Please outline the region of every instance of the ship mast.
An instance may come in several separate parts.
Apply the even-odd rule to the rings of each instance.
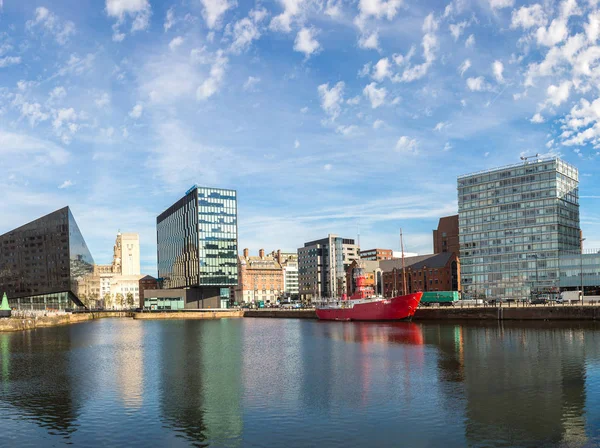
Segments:
[[[406,281],[405,266],[404,251],[403,244],[402,229],[400,229],[400,235],[401,251],[402,265],[403,285],[403,295],[407,295],[407,288]]]

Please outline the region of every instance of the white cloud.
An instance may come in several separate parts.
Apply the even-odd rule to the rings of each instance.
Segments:
[[[446,122],[438,122],[434,128],[435,131],[441,131],[445,128],[449,126],[450,125]]]
[[[105,92],[95,100],[95,103],[98,108],[103,108],[109,105],[111,101],[110,95],[109,94]]]
[[[393,80],[396,82],[410,82],[424,77],[427,73],[430,67],[436,59],[436,52],[439,46],[437,37],[435,33],[438,27],[439,22],[435,18],[432,12],[425,19],[422,28],[425,33],[422,40],[423,54],[424,62],[421,64],[413,66],[407,65],[401,76],[396,75]],[[412,48],[407,55],[401,59],[399,58],[396,60],[403,63],[411,57],[414,51]]]
[[[334,120],[338,117],[341,111],[341,104],[343,101],[343,93],[345,85],[343,81],[339,81],[335,86],[330,89],[328,83],[319,85],[318,87],[318,91],[321,102],[321,107],[330,118]]]
[[[304,53],[306,58],[309,58],[313,53],[317,52],[320,48],[319,42],[315,39],[317,32],[315,29],[309,28],[302,28],[297,34],[294,45],[294,50],[298,52]]]
[[[446,151],[444,152],[450,151],[453,147],[450,142],[446,142],[444,146],[443,151]]]
[[[291,22],[300,14],[304,4],[306,3],[306,0],[279,0],[285,10],[281,14],[274,17],[269,24],[269,28],[274,31],[278,31],[288,33],[291,31]]]
[[[247,80],[244,84],[243,89],[247,91],[253,91],[260,81],[260,78],[258,77],[249,76]]]
[[[136,119],[140,118],[143,112],[143,105],[139,103],[137,103],[129,113],[129,116],[132,118]]]
[[[375,82],[372,82],[363,89],[363,94],[368,98],[371,103],[371,107],[374,109],[384,104],[387,93],[387,90],[383,87],[378,89]]]
[[[336,132],[345,136],[349,136],[357,133],[358,129],[358,127],[354,125],[340,125],[336,127]]]
[[[323,167],[325,171],[330,171],[332,169],[332,165],[330,164],[325,164],[324,167]]]
[[[456,24],[451,24],[449,25],[449,29],[456,42],[464,31],[468,24],[467,20]]]
[[[385,122],[383,120],[377,119],[373,124],[373,128],[375,129],[379,129],[385,125]]]
[[[171,7],[167,12],[165,17],[164,26],[164,31],[166,32],[174,26],[175,22],[174,7]]]
[[[300,147],[300,143],[299,140],[296,139],[294,142],[294,148],[297,149]]]
[[[492,65],[493,71],[494,76],[497,82],[501,84],[505,82],[503,75],[504,66],[503,65],[501,61],[496,60]]]
[[[76,31],[74,23],[70,21],[64,21],[44,7],[38,7],[35,11],[35,18],[26,22],[26,29],[32,31],[39,27],[54,37],[57,43],[64,45],[72,35],[74,35]]]
[[[572,84],[571,81],[565,81],[558,86],[552,85],[548,87],[547,92],[548,97],[547,102],[555,106],[558,106],[564,102],[569,98],[570,90]]]
[[[31,127],[35,127],[39,123],[48,120],[49,114],[43,110],[41,104],[37,103],[30,103],[24,100],[20,94],[17,94],[14,99],[12,105],[20,109],[20,113],[22,118],[27,118]]]
[[[548,28],[541,26],[543,27],[538,28],[536,33],[536,37],[538,44],[546,46],[551,47],[561,42],[568,37],[568,29],[567,25],[566,20],[558,19],[554,19],[551,23]]]
[[[65,88],[61,86],[57,86],[50,92],[49,97],[50,101],[53,102],[63,99],[66,95],[66,90]]]
[[[568,115],[564,119],[563,132],[561,136],[564,145],[568,146],[579,145],[583,145],[591,143],[595,149],[600,149],[600,97],[590,103],[587,99],[581,99],[579,103],[573,107]]]
[[[66,180],[57,188],[62,189],[68,188],[74,185],[74,184],[75,183],[70,180]]]
[[[261,32],[259,28],[260,23],[269,15],[265,9],[254,9],[249,12],[249,16],[237,21],[232,28],[229,24],[227,27],[227,34],[231,34],[233,37],[233,41],[230,47],[230,51],[236,54],[239,54],[249,49],[253,41],[258,40],[261,36]]]
[[[514,0],[489,0],[490,5],[492,9],[501,9],[509,7],[512,7],[514,4]]]
[[[544,118],[542,117],[540,113],[537,113],[529,120],[533,123],[542,123],[544,122]]]
[[[184,38],[180,36],[177,36],[170,41],[169,46],[169,47],[171,51],[175,51],[178,47],[182,45],[184,41]]]
[[[486,84],[483,76],[478,76],[480,77],[474,77],[468,78],[466,82],[469,89],[469,90],[474,91],[484,91],[489,89],[489,86]]]
[[[394,18],[398,9],[402,4],[402,0],[359,0],[359,9],[361,17],[363,20],[370,17],[381,18],[385,17],[389,20]]]
[[[373,71],[372,78],[377,81],[381,81],[392,76],[391,65],[388,58],[381,58],[375,65]]]
[[[361,97],[358,95],[352,98],[349,98],[346,102],[347,104],[352,105],[357,105],[360,103]]]
[[[56,144],[23,134],[19,134],[0,130],[0,155],[9,154],[22,157],[24,156],[29,158],[29,162],[43,165],[50,164],[63,165],[68,161],[69,153],[64,149]],[[35,157],[28,157],[34,154]]]
[[[219,91],[225,72],[228,62],[228,58],[224,56],[222,50],[218,50],[214,61],[211,68],[209,77],[198,87],[196,94],[197,99],[204,100],[212,96]]]
[[[362,34],[359,39],[358,44],[360,48],[364,49],[379,50],[379,36],[377,30],[369,34]]]
[[[224,0],[200,0],[204,8],[203,11],[203,16],[207,25],[209,29],[215,29],[220,27],[220,23],[223,16],[228,10],[236,6],[238,4],[234,1]]]
[[[467,39],[465,42],[465,46],[466,48],[470,48],[474,46],[475,44],[475,38],[473,34],[471,34]]]
[[[462,77],[467,70],[471,67],[471,63],[469,59],[466,59],[459,67],[458,71],[459,70],[461,77]]]
[[[309,110],[309,108],[308,107],[304,107],[300,109],[300,112],[304,114],[306,114]]]
[[[417,154],[418,152],[418,143],[416,139],[412,138],[412,139],[406,136],[401,136],[396,144],[396,150],[400,152],[404,152],[408,153]]]
[[[596,43],[600,34],[600,11],[594,11],[588,15],[588,22],[584,26],[584,27],[588,41],[592,43]]]
[[[124,33],[120,32],[120,28],[128,17],[132,20],[131,29],[132,33],[145,30],[149,27],[151,13],[151,7],[148,0],[106,0],[106,12],[108,16],[118,20],[113,26],[113,40],[118,42],[122,41],[125,37]]]
[[[547,19],[542,7],[540,4],[534,4],[528,7],[523,5],[520,9],[513,10],[512,15],[511,28],[519,28],[528,29],[535,27],[543,26],[547,23]]]
[[[16,65],[21,63],[21,57],[7,56],[8,57],[0,58],[0,68],[4,68],[12,65]]]
[[[342,10],[341,12],[342,6],[342,0],[327,0],[325,11],[325,14],[333,18],[337,18],[341,16]]]

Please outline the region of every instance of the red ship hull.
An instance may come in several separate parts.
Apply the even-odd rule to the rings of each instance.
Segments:
[[[356,321],[387,321],[410,320],[417,309],[422,297],[422,291],[404,296],[400,296],[389,299],[383,299],[370,301],[366,303],[357,303],[352,306],[340,307],[326,307],[316,308],[317,317],[321,320]],[[348,300],[346,305],[351,305],[352,300]]]

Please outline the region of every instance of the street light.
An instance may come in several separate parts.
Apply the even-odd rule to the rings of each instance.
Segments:
[[[581,305],[583,305],[584,297],[584,292],[583,271],[583,241],[585,241],[585,238],[580,238],[580,264],[581,284]]]

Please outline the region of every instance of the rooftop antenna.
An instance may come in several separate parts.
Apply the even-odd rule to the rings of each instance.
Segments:
[[[520,159],[526,163],[524,164],[529,164],[528,159],[535,159],[539,158],[539,153],[534,154],[536,155],[528,156],[521,156]]]

